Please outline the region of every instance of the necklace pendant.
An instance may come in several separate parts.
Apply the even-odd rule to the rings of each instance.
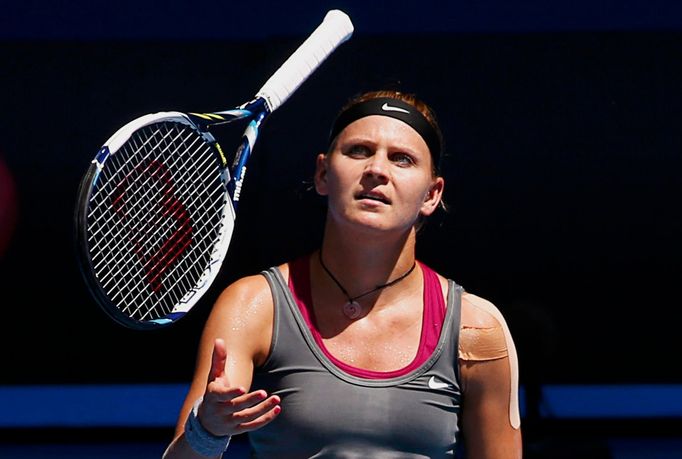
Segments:
[[[346,317],[352,320],[358,319],[362,314],[362,306],[355,301],[345,303],[343,307],[343,312]]]

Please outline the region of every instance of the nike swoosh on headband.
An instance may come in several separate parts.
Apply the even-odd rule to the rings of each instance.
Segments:
[[[398,107],[392,106],[387,103],[384,103],[381,107],[382,110],[387,111],[393,111],[405,113],[409,114],[410,113],[408,110]]]

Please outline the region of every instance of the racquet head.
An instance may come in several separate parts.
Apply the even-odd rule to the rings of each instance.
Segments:
[[[127,124],[113,135],[100,150],[81,182],[76,213],[77,242],[83,274],[91,291],[104,310],[115,320],[125,326],[138,329],[154,328],[174,322],[190,310],[210,285],[217,274],[228,247],[233,229],[235,213],[227,189],[230,178],[225,158],[219,145],[211,135],[197,127],[188,116],[177,112],[165,112],[141,117]]]

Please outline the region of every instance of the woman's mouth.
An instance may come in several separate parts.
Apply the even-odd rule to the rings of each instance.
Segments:
[[[383,193],[377,192],[361,192],[354,197],[358,200],[370,200],[380,202],[384,204],[391,204],[391,202]]]

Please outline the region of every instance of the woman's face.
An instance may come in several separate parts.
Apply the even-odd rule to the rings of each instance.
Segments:
[[[442,178],[433,176],[432,159],[427,146],[422,137],[406,123],[386,116],[372,115],[357,120],[347,126],[338,136],[332,152],[318,156],[315,183],[319,194],[328,196],[329,216],[339,225],[360,225],[368,229],[404,231],[413,228],[420,215],[427,216],[434,212],[441,198],[444,183]]]

